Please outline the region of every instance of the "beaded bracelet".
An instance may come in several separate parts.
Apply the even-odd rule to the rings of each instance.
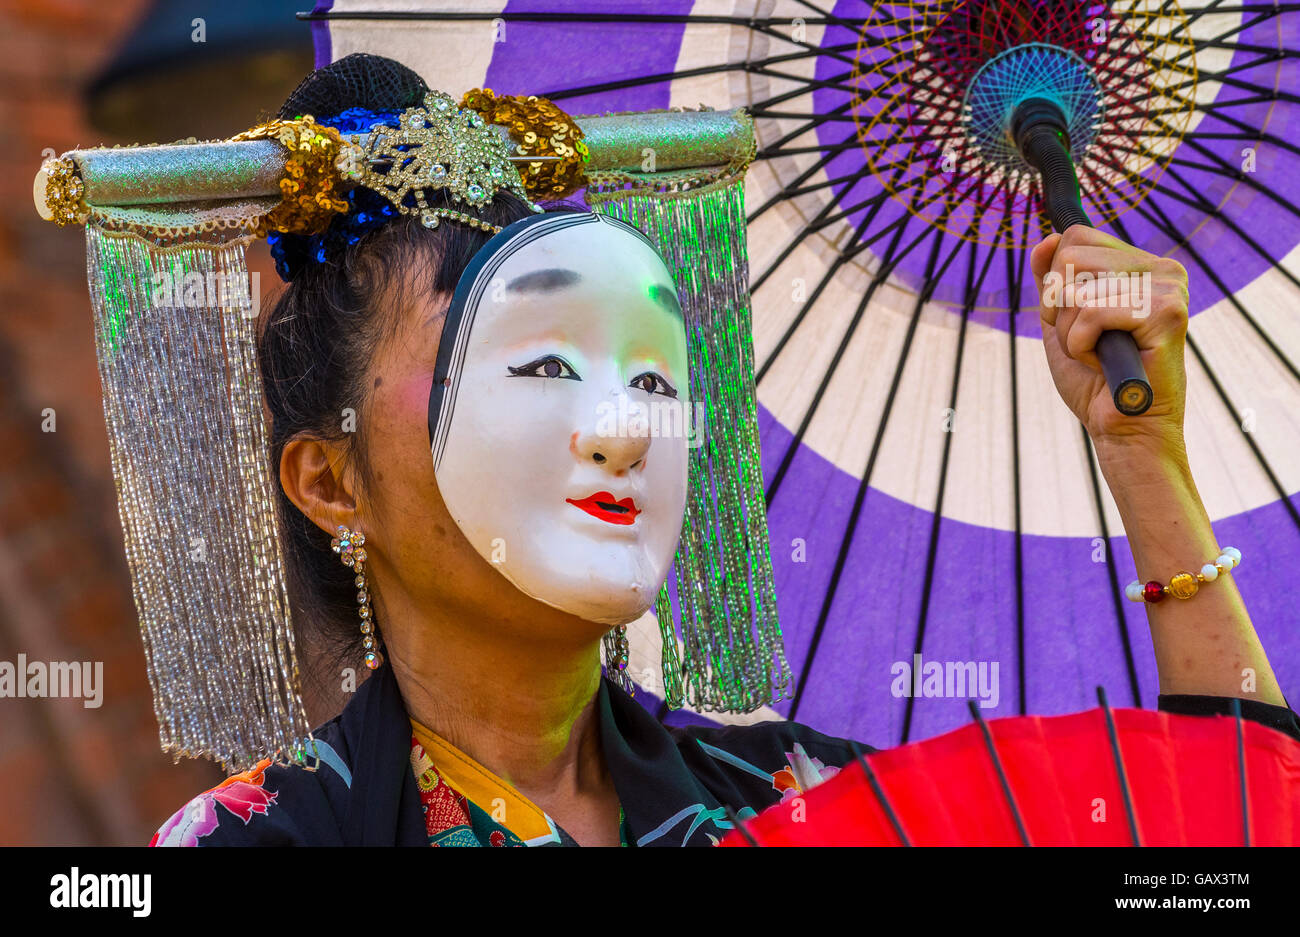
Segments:
[[[1241,562],[1241,552],[1233,547],[1227,547],[1222,549],[1214,563],[1204,565],[1199,573],[1180,572],[1171,577],[1169,584],[1165,585],[1153,580],[1143,584],[1136,580],[1126,586],[1125,595],[1132,601],[1153,603],[1161,601],[1168,594],[1180,599],[1189,599],[1197,593],[1201,582],[1212,582],[1222,573],[1227,573]]]

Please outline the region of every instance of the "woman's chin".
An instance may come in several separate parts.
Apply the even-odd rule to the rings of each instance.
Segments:
[[[611,627],[630,623],[645,614],[653,605],[657,590],[633,590],[624,585],[617,588],[610,586],[606,591],[590,586],[585,591],[572,593],[568,596],[557,596],[556,601],[548,603],[586,620]]]
[[[611,627],[635,621],[652,608],[661,584],[647,578],[627,577],[615,581],[594,575],[576,577],[559,575],[540,577],[538,582],[513,581],[515,585],[526,594],[546,604],[582,619]]]
[[[671,568],[673,543],[667,546],[656,556],[641,543],[611,548],[610,544],[600,544],[594,551],[589,540],[574,537],[572,542],[555,536],[547,544],[547,550],[512,555],[513,562],[498,565],[498,570],[526,595],[582,619],[611,627],[635,621],[651,608]]]

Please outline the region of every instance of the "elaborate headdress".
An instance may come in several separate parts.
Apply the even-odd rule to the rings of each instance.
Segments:
[[[244,767],[269,754],[295,760],[311,754],[274,507],[253,325],[259,299],[245,267],[244,248],[253,237],[268,236],[281,277],[289,280],[305,264],[320,263],[398,216],[417,215],[427,227],[449,222],[497,230],[474,213],[504,188],[526,201],[559,199],[583,188],[593,208],[640,228],[657,247],[678,287],[687,327],[690,380],[703,444],[690,450],[688,503],[673,574],[654,604],[663,639],[663,691],[670,706],[745,712],[782,697],[790,683],[776,612],[758,447],[744,236],[743,174],[754,153],[753,126],[745,112],[665,111],[573,119],[544,99],[471,91],[457,102],[393,61],[358,54],[312,73],[274,120],[226,141],[75,151],[45,163],[37,180],[37,207],[57,224],[85,223],[98,358],[126,547],[164,749]],[[646,145],[655,147],[659,172],[637,172]]]

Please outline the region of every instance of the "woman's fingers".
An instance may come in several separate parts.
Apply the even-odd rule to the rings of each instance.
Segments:
[[[1051,235],[1031,252],[1031,266],[1040,290],[1040,316],[1045,330],[1054,328],[1060,349],[1070,357],[1100,371],[1094,349],[1101,332],[1113,329],[1131,332],[1140,349],[1154,348],[1165,339],[1180,339],[1185,331],[1187,311],[1186,271],[1177,263],[1124,243],[1107,233],[1076,224],[1062,235]]]
[[[1119,434],[1128,437],[1146,434],[1166,440],[1180,436],[1185,384],[1182,349],[1187,329],[1189,296],[1186,270],[1175,261],[1154,255],[1087,226],[1074,225],[1063,234],[1048,237],[1031,251],[1031,268],[1038,284],[1044,347],[1058,394],[1095,440]],[[1157,401],[1139,421],[1118,412],[1112,403],[1095,348],[1102,333],[1111,330],[1130,332],[1140,351]]]
[[[1042,281],[1047,272],[1051,269],[1053,256],[1061,239],[1061,235],[1053,233],[1033,248],[1030,257],[1031,269],[1035,283],[1039,284],[1041,290]]]
[[[1094,281],[1093,285],[1076,293],[1074,306],[1062,308],[1054,324],[1060,346],[1068,356],[1100,371],[1100,364],[1094,350],[1102,331],[1114,330],[1131,332],[1140,350],[1152,349],[1182,341],[1187,325],[1187,310],[1185,290],[1180,282],[1164,278],[1156,279],[1146,271],[1130,278],[1119,278],[1109,283]]]
[[[1161,258],[1127,244],[1102,231],[1077,224],[1062,235],[1051,235],[1031,251],[1031,268],[1040,292],[1040,315],[1046,324],[1055,325],[1063,309],[1076,305],[1075,292],[1077,288],[1099,278],[1116,278],[1152,270]]]

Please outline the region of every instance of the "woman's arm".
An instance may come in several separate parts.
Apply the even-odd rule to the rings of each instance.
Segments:
[[[1033,250],[1031,264],[1040,292],[1044,346],[1057,391],[1088,432],[1123,521],[1137,568],[1133,579],[1166,583],[1178,571],[1196,572],[1219,556],[1221,547],[1238,546],[1249,563],[1251,552],[1267,549],[1267,544],[1219,544],[1191,475],[1183,437],[1185,387],[1184,352],[1189,300],[1186,271],[1176,261],[1152,255],[1096,229],[1075,225],[1062,235],[1052,235]],[[1283,696],[1231,574],[1203,584],[1195,596],[1146,604],[1162,694],[1237,697],[1284,706]],[[1154,405],[1142,416],[1126,416],[1116,411],[1094,350],[1098,336],[1106,329],[1120,329],[1133,334],[1154,393]]]
[[[1284,706],[1283,696],[1231,573],[1204,584],[1188,601],[1169,597],[1158,603],[1144,603],[1152,636],[1162,694],[1233,696]],[[1204,564],[1213,562],[1223,546],[1241,546],[1249,563],[1252,545],[1218,543],[1185,459],[1130,448],[1098,455],[1101,468],[1119,509],[1136,567],[1135,578],[1143,582],[1154,579],[1166,584],[1176,571],[1197,572]]]

